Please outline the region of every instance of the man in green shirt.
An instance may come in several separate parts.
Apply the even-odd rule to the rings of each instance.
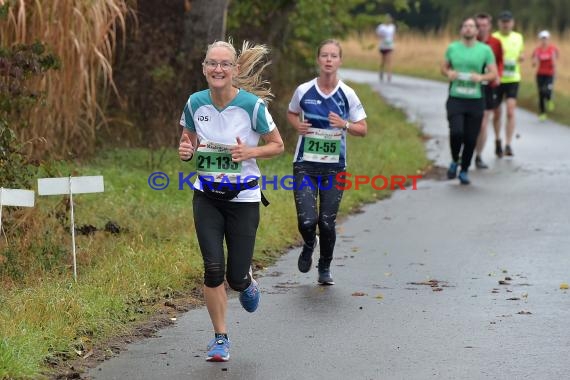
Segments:
[[[506,97],[506,106],[507,110],[506,125],[506,143],[504,153],[507,156],[513,156],[513,151],[511,146],[515,128],[515,113],[519,84],[521,79],[520,64],[524,58],[523,54],[524,50],[524,40],[520,33],[513,31],[514,25],[514,19],[511,11],[504,11],[499,14],[498,20],[499,30],[492,35],[501,41],[503,50],[504,66],[500,84],[497,93],[499,103]],[[502,142],[500,137],[501,123],[494,124],[496,140],[496,148],[495,153],[499,158],[503,156]],[[494,116],[500,120],[501,114],[500,106]]]
[[[462,185],[469,185],[468,171],[471,161],[481,126],[484,110],[484,100],[481,85],[482,81],[492,82],[497,76],[497,68],[494,55],[491,49],[488,45],[477,40],[478,31],[474,17],[464,19],[461,25],[461,39],[453,42],[447,48],[444,61],[441,67],[441,73],[450,81],[449,94],[446,106],[450,132],[450,144],[452,160],[447,173],[448,179],[456,178],[459,165],[459,155],[461,151],[461,169],[458,177]]]

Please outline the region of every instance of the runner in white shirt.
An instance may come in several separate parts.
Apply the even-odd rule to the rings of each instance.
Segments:
[[[196,154],[196,170],[201,177],[196,183],[193,201],[194,225],[204,263],[204,296],[214,331],[214,339],[208,344],[206,361],[229,361],[230,341],[228,337],[226,321],[227,297],[224,278],[232,289],[240,292],[239,299],[246,312],[256,311],[260,298],[260,290],[252,275],[251,265],[259,219],[259,204],[261,197],[259,188],[251,188],[249,181],[257,179],[260,175],[255,159],[272,157],[283,152],[283,142],[264,102],[272,96],[270,89],[265,87],[260,73],[267,66],[262,63],[269,50],[263,45],[252,46],[246,41],[239,56],[230,42],[218,41],[209,45],[203,65],[203,72],[208,83],[208,89],[192,94],[186,103],[180,122],[183,129],[179,147],[180,160],[189,161]],[[224,239],[227,247],[227,266],[224,256]],[[261,146],[257,145],[260,138],[266,143]]]
[[[379,75],[381,81],[383,80],[385,71],[388,82],[390,82],[392,77],[392,58],[396,33],[396,27],[390,14],[385,14],[385,22],[378,25],[376,29],[376,34],[379,40],[379,44],[378,47],[381,58]]]

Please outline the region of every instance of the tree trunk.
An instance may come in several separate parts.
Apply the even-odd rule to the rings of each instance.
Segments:
[[[227,11],[229,0],[186,0],[184,27],[184,32],[181,49],[187,55],[193,57],[199,57],[203,56],[208,45],[217,40],[223,40],[225,37]]]

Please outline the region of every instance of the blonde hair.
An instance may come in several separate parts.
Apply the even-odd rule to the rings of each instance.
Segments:
[[[270,53],[266,45],[258,44],[255,45],[248,41],[244,41],[241,50],[238,54],[232,43],[231,39],[227,41],[216,41],[207,47],[206,57],[212,48],[221,47],[228,49],[233,54],[233,59],[239,66],[238,73],[233,79],[233,83],[236,87],[241,88],[256,95],[267,103],[275,96],[271,91],[270,83],[262,78],[262,71],[272,63],[266,60],[266,56]]]

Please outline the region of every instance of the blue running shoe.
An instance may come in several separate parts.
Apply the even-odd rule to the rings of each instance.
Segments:
[[[243,308],[247,311],[251,313],[255,311],[259,305],[260,297],[260,292],[259,287],[257,282],[252,278],[251,283],[248,288],[241,292],[239,296],[239,300]]]
[[[470,183],[469,176],[468,178],[468,173],[464,171],[461,171],[458,176],[459,180],[462,185],[469,185]]]
[[[228,361],[230,357],[230,353],[229,351],[231,344],[229,340],[225,338],[221,337],[222,338],[215,338],[209,343],[207,347],[208,351],[206,361],[217,362],[224,362]]]
[[[447,172],[447,177],[448,179],[452,179],[456,178],[457,174],[458,164],[455,162],[451,162],[451,163]]]
[[[314,251],[319,243],[319,237],[315,235],[315,241],[312,248],[305,244],[304,243],[302,251],[299,256],[298,261],[298,268],[300,272],[305,273],[309,272],[312,266],[312,256]]]

